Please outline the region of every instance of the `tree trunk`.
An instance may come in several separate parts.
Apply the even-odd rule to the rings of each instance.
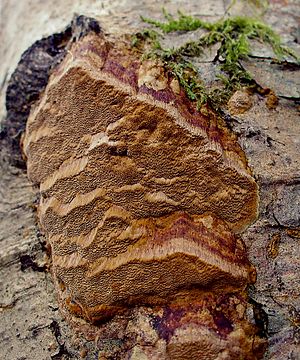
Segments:
[[[64,1],[23,2],[4,0],[1,5],[1,32],[2,48],[0,72],[1,76],[1,113],[3,127],[0,136],[0,242],[0,311],[1,317],[0,336],[1,342],[0,357],[4,359],[107,359],[135,359],[160,358],[158,346],[149,356],[142,344],[153,343],[151,330],[145,325],[142,313],[133,318],[120,329],[110,329],[107,338],[99,336],[95,340],[85,329],[85,336],[77,333],[60,312],[50,270],[49,250],[45,238],[39,231],[36,210],[38,198],[37,191],[28,180],[18,143],[30,108],[26,108],[30,102],[21,99],[22,93],[16,93],[20,97],[15,104],[6,104],[9,108],[15,108],[14,117],[7,118],[5,108],[5,96],[9,80],[23,52],[40,38],[49,39],[37,45],[46,49],[51,34],[63,31],[63,36],[54,39],[60,44],[78,35],[64,31],[75,13],[91,17],[97,20],[104,32],[117,36],[135,32],[144,27],[139,15],[161,18],[161,5],[165,6],[169,12],[174,13],[178,10],[213,21],[221,18],[229,7],[229,1],[190,1],[187,6],[185,1],[159,2],[155,0],[138,2],[130,1]],[[263,89],[272,89],[264,94],[249,94],[251,106],[246,112],[234,114],[239,101],[232,97],[226,119],[228,128],[236,134],[250,166],[259,188],[259,215],[257,220],[241,234],[248,251],[248,257],[257,270],[257,282],[249,287],[250,318],[255,321],[261,332],[268,340],[268,348],[263,358],[272,360],[298,359],[300,352],[300,286],[299,282],[300,260],[299,240],[300,234],[300,174],[299,69],[299,65],[289,60],[279,64],[272,61],[269,49],[258,43],[256,49],[243,66],[253,74],[256,81]],[[297,1],[270,1],[263,17],[281,36],[284,42],[299,53],[299,29],[300,7]],[[228,11],[233,15],[257,15],[262,9],[257,9],[251,2],[237,1]],[[58,51],[40,60],[33,58],[33,64],[51,68],[55,62],[59,63],[65,54]],[[199,72],[209,77],[212,71],[212,59],[199,61]],[[14,75],[15,84],[22,75],[22,67]],[[32,103],[42,89],[38,83]],[[177,34],[171,41],[180,41],[181,34]],[[93,326],[91,333],[96,331]]]

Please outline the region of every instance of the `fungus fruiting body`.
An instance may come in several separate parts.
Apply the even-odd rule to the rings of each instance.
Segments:
[[[91,33],[73,45],[62,63],[55,69],[43,94],[29,116],[23,143],[23,149],[27,159],[28,177],[40,187],[41,198],[38,212],[40,223],[51,245],[54,276],[62,306],[74,315],[92,323],[105,321],[136,306],[147,306],[164,310],[164,315],[155,317],[153,325],[168,343],[167,351],[171,359],[189,357],[198,358],[204,343],[210,350],[212,360],[230,342],[240,350],[235,350],[239,355],[251,351],[255,331],[244,318],[246,286],[255,280],[255,272],[247,258],[245,248],[237,234],[256,219],[258,201],[257,186],[247,166],[245,157],[234,136],[228,131],[220,118],[207,108],[206,114],[198,112],[196,106],[190,102],[176,80],[161,64],[149,61],[143,64],[123,39],[113,44],[101,34]]]

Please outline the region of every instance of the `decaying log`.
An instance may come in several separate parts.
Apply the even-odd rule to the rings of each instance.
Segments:
[[[299,255],[295,242],[299,236],[297,159],[293,137],[300,133],[296,123],[295,92],[291,87],[292,100],[282,85],[278,93],[275,87],[269,94],[282,94],[287,100],[268,97],[262,106],[263,97],[239,92],[232,97],[227,118],[222,119],[208,109],[206,116],[200,115],[168,72],[158,63],[150,61],[141,63],[124,37],[103,35],[96,20],[80,16],[63,32],[39,41],[26,51],[10,82],[7,93],[7,116],[1,136],[2,210],[25,219],[15,231],[32,245],[15,253],[7,251],[6,242],[0,260],[4,299],[0,304],[5,326],[0,332],[4,346],[1,354],[18,358],[14,344],[26,343],[23,358],[42,358],[30,350],[40,333],[43,358],[71,358],[148,359],[163,358],[178,359],[261,358],[269,337],[269,350],[265,355],[265,359],[297,358],[297,289],[293,287]],[[32,207],[34,195],[20,184],[27,184],[21,169],[25,165],[19,150],[19,139],[31,108],[22,145],[30,179],[40,188],[38,220],[47,240],[47,244],[33,224],[31,212],[18,207],[15,193]],[[38,320],[29,319],[30,327],[26,328],[22,315],[25,296],[13,289],[22,289],[23,277],[29,284],[24,293],[34,305]],[[52,272],[61,310],[71,327],[65,324],[57,310],[50,279],[44,271],[50,268]],[[19,276],[21,282],[11,287],[7,270],[11,268]],[[288,111],[289,115],[288,137],[279,123]],[[51,264],[41,259],[44,249],[51,249]],[[255,284],[255,271],[248,258],[248,253],[259,274]],[[9,322],[16,335],[6,329]]]

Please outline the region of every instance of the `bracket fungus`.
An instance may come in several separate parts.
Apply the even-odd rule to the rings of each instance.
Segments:
[[[173,359],[202,358],[205,345],[212,360],[219,352],[229,346],[232,357],[242,355],[246,358],[254,350],[253,341],[257,330],[244,319],[246,286],[255,281],[255,271],[248,261],[245,248],[238,234],[256,219],[258,206],[258,190],[240,146],[219,117],[207,108],[206,114],[200,113],[188,99],[176,80],[160,64],[149,61],[143,63],[125,39],[112,42],[102,34],[91,33],[72,45],[65,58],[54,70],[44,92],[30,113],[23,142],[23,150],[27,160],[28,177],[40,187],[39,221],[51,245],[54,277],[62,307],[74,315],[94,324],[108,320],[137,306],[148,306],[154,309],[164,309],[164,315],[155,317],[155,326],[168,340],[168,356]]]

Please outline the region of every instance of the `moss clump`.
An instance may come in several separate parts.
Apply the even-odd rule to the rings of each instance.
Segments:
[[[207,103],[208,99],[208,95],[206,90],[203,84],[200,80],[198,76],[197,70],[195,68],[191,63],[187,62],[181,62],[177,63],[173,61],[168,64],[169,70],[170,68],[173,75],[175,75],[184,91],[185,91],[189,99],[193,101],[197,101],[197,107],[199,111],[203,104]]]
[[[270,44],[277,59],[280,60],[286,55],[291,56],[299,61],[299,58],[289,49],[281,45],[280,37],[267,25],[253,18],[241,17],[228,18],[212,23],[178,12],[178,17],[176,18],[164,11],[165,22],[142,17],[143,21],[154,26],[158,31],[150,29],[136,35],[136,39],[150,39],[152,43],[152,48],[147,56],[160,58],[170,70],[177,78],[191,100],[197,102],[199,109],[204,103],[209,102],[216,108],[223,102],[227,100],[231,93],[235,90],[243,86],[250,86],[252,77],[242,66],[240,61],[248,57],[251,49],[250,44],[250,40],[255,39]],[[216,61],[220,66],[222,73],[219,77],[223,82],[223,90],[219,89],[208,91],[201,82],[199,78],[196,70],[189,59],[201,55],[205,49],[217,43],[220,44]],[[189,32],[201,29],[207,30],[205,34],[195,41],[188,42],[178,48],[164,49],[158,39],[164,34],[177,31]]]
[[[141,17],[144,22],[151,24],[160,29],[165,33],[169,33],[173,31],[193,31],[202,28],[209,30],[212,30],[213,24],[201,20],[192,16],[185,15],[181,12],[178,12],[180,18],[176,19],[171,15],[164,10],[163,11],[164,16],[167,22],[162,22],[149,18]]]
[[[132,46],[137,47],[142,43],[146,41],[151,42],[152,46],[152,49],[156,50],[161,49],[162,49],[159,40],[159,34],[157,31],[150,29],[146,29],[133,35],[131,42]]]

